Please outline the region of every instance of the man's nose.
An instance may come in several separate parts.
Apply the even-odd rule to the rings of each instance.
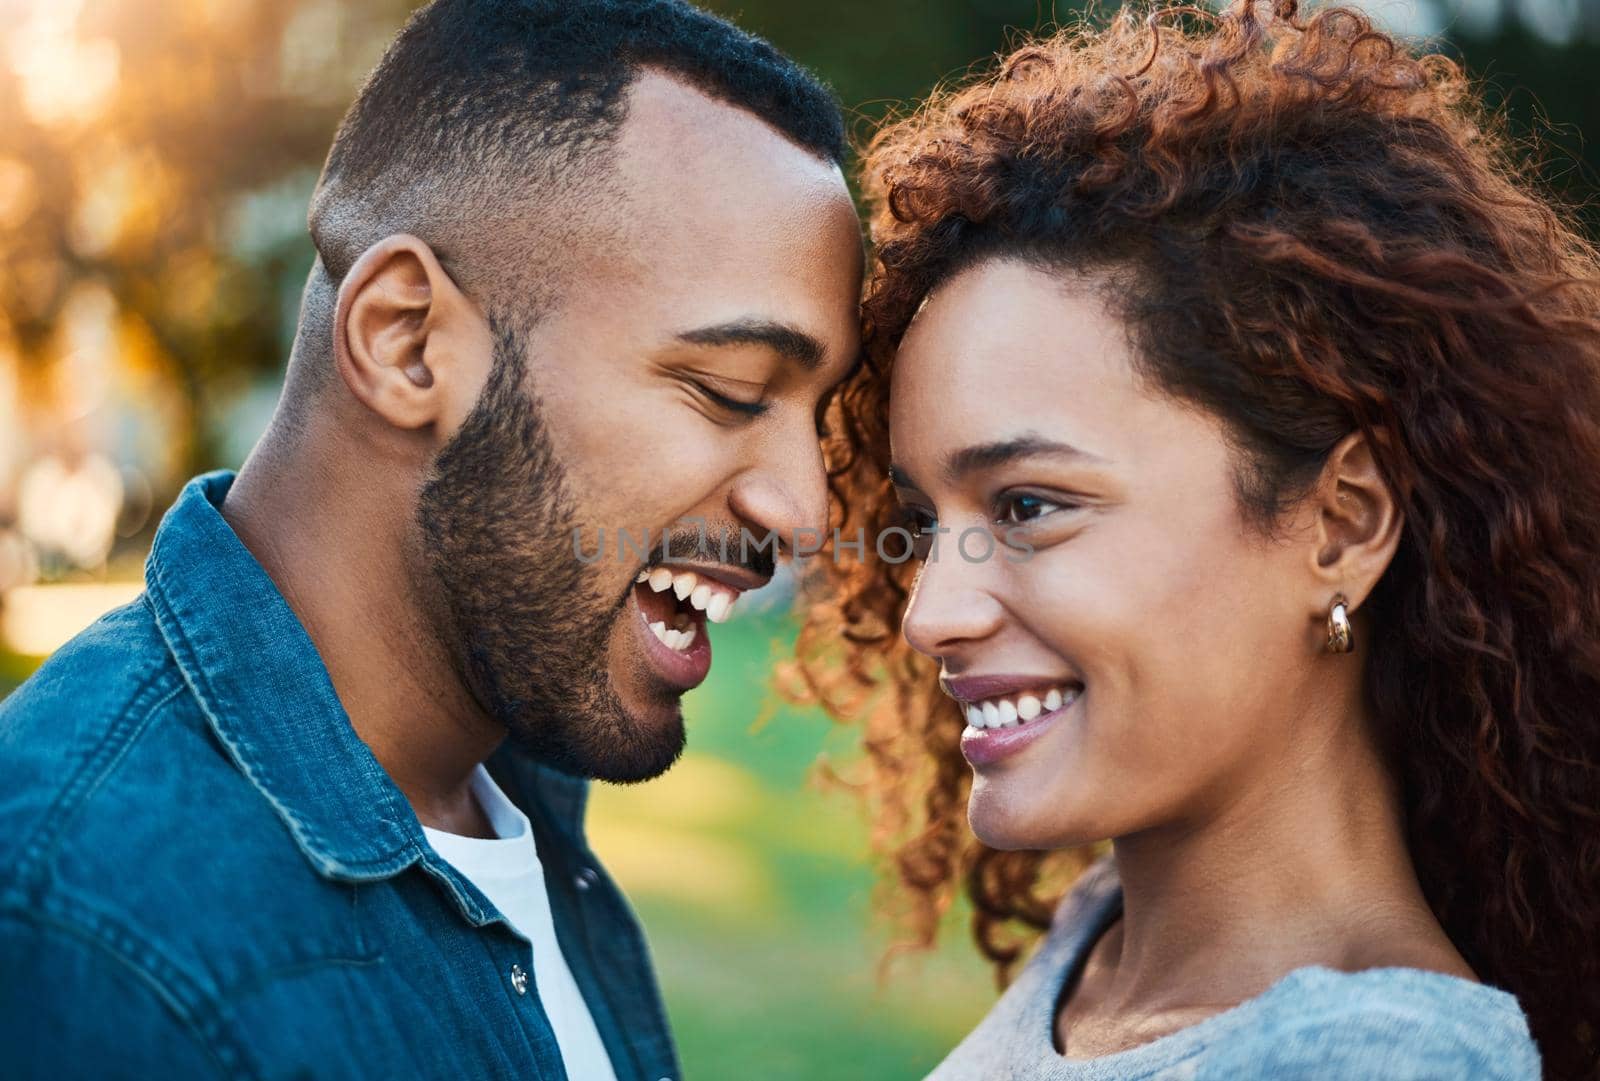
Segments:
[[[784,550],[816,551],[824,540],[828,521],[827,487],[822,452],[813,426],[797,424],[782,437],[763,441],[758,458],[735,479],[730,495],[731,510],[743,521],[758,530],[774,534]]]

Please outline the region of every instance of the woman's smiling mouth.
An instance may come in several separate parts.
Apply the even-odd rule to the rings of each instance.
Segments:
[[[1012,756],[1041,737],[1054,721],[1068,711],[1084,692],[1084,684],[1079,680],[1016,676],[970,676],[941,680],[941,687],[962,706],[967,724],[960,743],[963,754],[974,767],[990,765]]]

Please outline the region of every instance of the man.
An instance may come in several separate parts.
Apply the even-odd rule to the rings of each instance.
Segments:
[[[685,743],[678,699],[710,665],[705,625],[772,574],[773,548],[725,542],[740,535],[790,544],[825,525],[825,483],[813,423],[820,399],[854,362],[861,249],[857,221],[841,174],[842,124],[830,95],[766,44],[675,0],[439,0],[414,16],[370,78],[339,130],[309,212],[316,251],[280,410],[242,471],[192,481],[161,525],[148,562],[146,594],[77,637],[0,707],[0,1051],[6,1076],[676,1078],[678,1068],[639,929],[582,838],[584,778],[637,781],[668,769]]]

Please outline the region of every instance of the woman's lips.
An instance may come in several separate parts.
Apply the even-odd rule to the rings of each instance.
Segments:
[[[964,706],[969,715],[969,723],[962,736],[961,747],[963,754],[974,768],[992,765],[1018,754],[1043,736],[1075,703],[1083,691],[1081,685],[1072,684],[1061,688],[1040,689],[1041,694],[1026,692],[1000,700],[998,708],[993,698],[984,701],[981,706],[971,702]]]
[[[985,701],[1016,697],[1030,692],[1042,695],[1053,687],[1064,691],[1070,687],[1082,687],[1082,680],[1075,675],[995,674],[971,674],[958,676],[941,675],[940,680],[941,689],[965,707]]]

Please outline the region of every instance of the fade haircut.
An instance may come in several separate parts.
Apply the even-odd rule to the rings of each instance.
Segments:
[[[746,110],[819,158],[842,164],[846,133],[837,101],[824,85],[765,41],[679,0],[436,0],[415,13],[373,70],[339,127],[310,207],[308,224],[318,255],[306,288],[289,384],[325,374],[338,285],[360,254],[385,236],[407,231],[427,242],[456,281],[491,308],[514,303],[520,321],[558,300],[556,267],[567,244],[600,242],[609,224],[604,212],[623,196],[609,178],[610,150],[626,117],[627,89],[646,68],[672,76],[713,98]],[[506,227],[511,220],[532,225],[517,232]]]

